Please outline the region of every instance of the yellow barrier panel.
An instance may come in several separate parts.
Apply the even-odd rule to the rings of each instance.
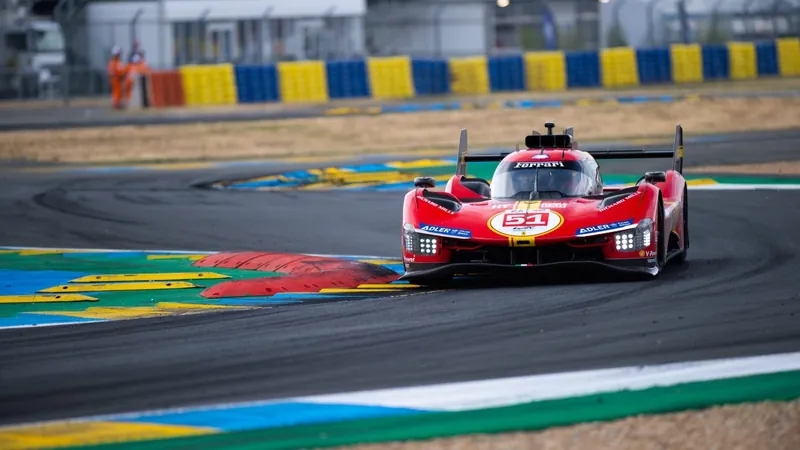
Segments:
[[[672,44],[670,48],[672,75],[672,81],[676,83],[695,83],[703,81],[703,71],[701,46],[698,44]]]
[[[604,87],[635,86],[640,84],[639,79],[636,53],[634,49],[627,47],[619,47],[615,48],[603,49],[600,54],[602,83]]]
[[[367,64],[369,81],[372,97],[378,99],[394,99],[411,98],[415,96],[415,92],[412,71],[411,58],[404,56],[396,57],[383,57],[367,58]]]
[[[728,45],[729,54],[730,76],[733,79],[746,79],[757,78],[756,48],[754,42],[729,42]]]
[[[780,76],[795,76],[800,75],[800,38],[782,38],[776,40],[779,69]]]
[[[327,83],[327,75],[324,61],[299,61],[297,62],[278,62],[279,88],[282,102],[290,103],[293,102],[327,102],[329,98]]]
[[[193,65],[183,66],[179,69],[181,74],[187,106],[204,105],[224,105],[237,103],[237,95],[233,64],[219,64],[217,65]]]
[[[554,91],[566,89],[567,83],[565,58],[563,52],[559,51],[552,52],[531,52],[525,53],[526,86],[528,90],[535,90]]]
[[[489,93],[490,89],[487,60],[485,56],[477,56],[479,57],[457,58],[451,58],[448,65],[451,82],[451,92],[455,94],[484,94]]]

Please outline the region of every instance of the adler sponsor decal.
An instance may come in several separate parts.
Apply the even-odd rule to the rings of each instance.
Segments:
[[[471,238],[472,234],[470,230],[459,229],[455,228],[437,226],[422,224],[420,224],[420,230],[433,234],[456,237],[467,238]]]
[[[516,169],[547,167],[553,168],[556,167],[565,167],[564,162],[558,161],[553,162],[549,161],[547,162],[517,162],[513,168]]]
[[[618,229],[624,227],[628,226],[633,225],[635,219],[629,219],[629,220],[599,225],[592,226],[583,228],[580,228],[576,234],[578,236],[591,234]]]

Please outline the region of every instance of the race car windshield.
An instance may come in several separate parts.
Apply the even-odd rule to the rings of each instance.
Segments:
[[[493,198],[526,199],[539,198],[540,194],[548,193],[547,197],[576,197],[588,195],[592,188],[593,178],[583,172],[581,166],[572,162],[562,162],[514,162],[501,164],[496,171],[491,184],[491,193]]]

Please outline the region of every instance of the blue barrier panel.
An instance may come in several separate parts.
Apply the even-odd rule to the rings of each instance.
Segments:
[[[765,75],[763,76],[777,75],[779,74],[777,50],[777,46],[774,40],[769,41],[756,42],[757,72],[759,76]]]
[[[565,53],[566,64],[567,68],[567,82],[568,88],[579,87],[600,87],[600,66],[599,55],[597,51],[572,51]]]
[[[447,61],[443,59],[418,59],[416,58],[412,60],[412,71],[414,84],[417,95],[438,95],[450,93],[450,79],[448,69]]]
[[[365,60],[361,59],[355,60],[335,60],[326,62],[327,79],[329,95],[330,99],[343,98],[369,97],[370,93]]]
[[[722,44],[716,45],[702,45],[702,53],[703,75],[705,80],[714,79],[728,79],[730,75],[730,66],[728,45]]]
[[[671,73],[672,69],[671,65],[670,52],[669,48],[654,48],[650,49],[637,49],[637,61],[640,84],[644,84],[667,83],[671,82]]]
[[[237,89],[237,103],[251,103],[257,101],[254,100],[256,88],[254,85],[254,75],[253,66],[248,66],[236,65],[234,69],[235,77],[235,81]]]
[[[490,89],[492,92],[505,91],[525,91],[525,77],[524,64],[522,55],[508,55],[506,56],[492,56],[488,58],[488,67],[490,83]]]
[[[279,101],[277,82],[277,73],[274,65],[236,65],[234,69],[238,98],[238,103],[251,103],[258,102]]]

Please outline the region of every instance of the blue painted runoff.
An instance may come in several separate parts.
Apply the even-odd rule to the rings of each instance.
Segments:
[[[50,325],[57,324],[87,323],[90,322],[103,322],[107,320],[103,319],[97,319],[81,318],[46,314],[26,313],[20,313],[12,317],[0,317],[0,329],[9,327],[20,326]]]
[[[418,414],[427,411],[414,409],[359,405],[292,402],[248,405],[239,406],[235,405],[170,413],[143,415],[133,418],[124,417],[124,420],[141,423],[152,423],[181,426],[209,427],[228,432],[319,423],[327,423],[347,420]]]
[[[0,295],[25,295],[34,294],[40,290],[68,283],[72,279],[78,278],[89,275],[88,273],[51,270],[22,270],[0,269]]]

